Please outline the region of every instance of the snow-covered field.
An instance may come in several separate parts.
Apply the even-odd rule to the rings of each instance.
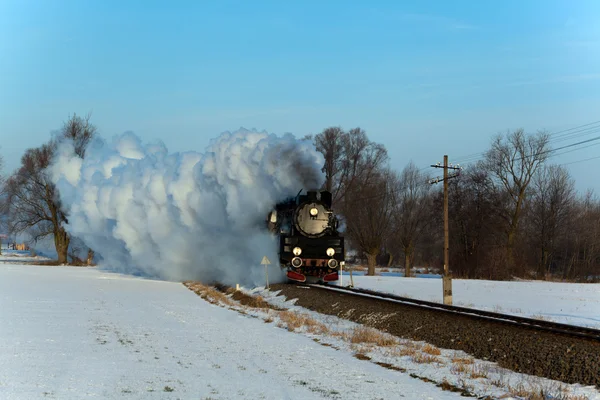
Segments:
[[[68,399],[101,398],[172,399],[313,399],[327,398],[350,399],[433,399],[460,398],[459,394],[445,391],[402,373],[386,369],[369,362],[358,360],[349,353],[322,346],[306,336],[292,333],[260,320],[207,303],[179,283],[157,281],[100,272],[94,268],[58,267],[0,264],[0,399]]]
[[[442,349],[437,362],[422,364],[406,354],[415,351],[418,355],[425,344],[401,340],[397,346],[380,348],[369,344],[354,344],[347,338],[359,325],[330,316],[324,316],[295,306],[263,288],[251,289],[251,293],[260,294],[276,305],[306,315],[327,326],[328,333],[312,332],[304,326],[289,333],[276,312],[245,309],[240,313],[206,302],[181,284],[103,272],[95,268],[40,266],[20,264],[35,260],[25,253],[5,250],[0,259],[0,399],[79,399],[83,398],[196,399],[301,399],[322,398],[345,399],[440,399],[461,397],[459,393],[450,392],[411,376],[452,384],[478,394],[513,399],[506,394],[521,386],[585,395],[590,399],[600,398],[596,389],[541,379],[504,370],[491,363],[475,359],[464,372],[457,372],[456,358],[469,358],[465,353]],[[506,312],[543,315],[560,306],[580,321],[598,317],[598,286],[531,282],[458,281],[454,282],[455,303]],[[354,285],[437,301],[441,298],[441,280],[391,277],[355,277]],[[374,362],[384,362],[407,372],[386,369]],[[472,378],[469,371],[483,371],[488,378]],[[355,359],[355,353],[368,354],[370,361]],[[521,302],[531,303],[527,309]]]
[[[592,327],[600,329],[600,284],[584,284],[531,281],[496,281],[455,279],[453,283],[453,304],[461,306],[537,318],[576,325]],[[353,276],[354,286],[429,301],[442,302],[442,279],[407,278],[392,276]],[[344,275],[342,285],[350,284],[349,276]]]

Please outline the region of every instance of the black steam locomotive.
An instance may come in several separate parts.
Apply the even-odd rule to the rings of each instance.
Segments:
[[[338,271],[344,264],[345,257],[344,240],[338,230],[339,221],[331,209],[332,201],[332,194],[328,191],[317,192],[310,189],[305,195],[301,195],[301,190],[296,197],[276,205],[275,209],[269,214],[267,222],[268,229],[273,233],[279,236],[279,256],[282,269],[286,269],[287,279],[298,282],[315,281],[331,282],[339,279]]]

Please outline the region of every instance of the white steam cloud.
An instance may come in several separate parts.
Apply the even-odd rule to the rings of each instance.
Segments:
[[[268,274],[270,282],[282,276],[278,265],[277,244],[265,230],[265,220],[274,203],[296,194],[301,189],[319,187],[323,181],[322,168],[323,158],[310,142],[297,140],[291,133],[281,136],[242,129],[232,133],[226,132],[213,141],[204,154],[193,152],[169,154],[164,144],[144,144],[131,132],[113,138],[111,143],[98,139],[90,144],[84,160],[77,157],[70,142],[62,143],[50,172],[59,190],[63,207],[68,214],[67,232],[81,240],[102,257],[101,267],[118,272],[178,281],[187,280],[217,281],[227,284],[261,285],[265,282],[264,269],[259,263],[265,254],[273,262]]]

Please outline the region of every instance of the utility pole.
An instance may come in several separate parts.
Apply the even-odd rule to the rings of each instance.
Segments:
[[[448,193],[448,181],[451,179],[459,176],[461,167],[457,165],[457,166],[448,165],[448,156],[444,155],[443,167],[439,164],[430,166],[437,168],[444,168],[442,180],[443,182],[443,208],[444,230],[444,263],[443,286],[443,300],[444,304],[451,305],[452,303],[452,282],[449,267],[449,238]],[[434,184],[439,183],[440,178],[436,178],[429,181],[430,184]],[[447,174],[449,169],[454,170],[458,170],[459,172],[451,175]]]

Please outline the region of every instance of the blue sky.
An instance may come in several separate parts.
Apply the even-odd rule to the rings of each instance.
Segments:
[[[486,150],[493,134],[522,127],[530,131],[546,129],[552,132],[600,120],[600,2],[595,0],[561,1],[249,1],[54,1],[0,0],[0,150],[9,171],[17,167],[22,151],[46,141],[70,114],[91,112],[102,136],[110,137],[130,129],[146,140],[163,140],[171,151],[204,150],[211,139],[223,131],[246,127],[277,133],[291,132],[299,136],[317,132],[328,126],[363,127],[372,139],[387,146],[393,167],[400,169],[411,159],[423,166],[440,161],[445,152],[453,159]],[[600,187],[594,173],[587,172],[600,166],[600,159],[568,165],[580,190]],[[552,158],[555,163],[566,163],[600,155],[599,145]]]

